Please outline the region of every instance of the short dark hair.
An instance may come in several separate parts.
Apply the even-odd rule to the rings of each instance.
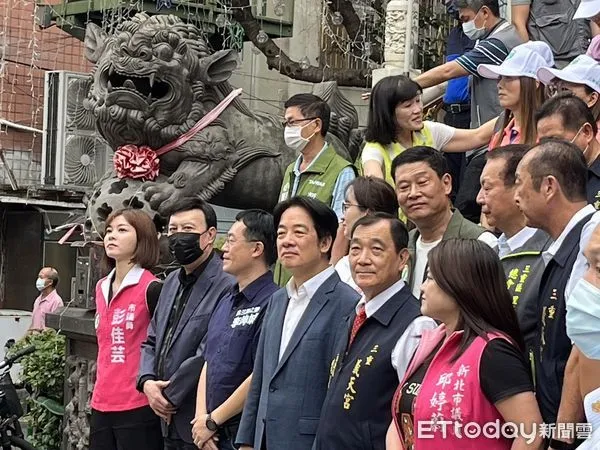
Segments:
[[[422,90],[420,86],[414,81],[403,75],[396,75],[383,78],[377,82],[372,91],[370,101],[365,138],[367,141],[376,142],[382,145],[388,145],[396,140],[397,131],[399,126],[396,121],[395,110],[398,104],[412,99],[421,94]]]
[[[468,8],[473,10],[474,12],[478,12],[483,6],[487,7],[495,17],[500,17],[500,11],[499,4],[498,0],[456,0],[456,7],[460,9],[464,8]]]
[[[309,197],[301,196],[295,196],[276,204],[274,211],[274,228],[278,229],[283,213],[293,207],[298,207],[304,209],[311,218],[319,240],[329,237],[332,239],[332,243],[326,255],[330,258],[334,240],[335,241],[339,224],[338,218],[333,210],[323,202]]]
[[[406,150],[394,158],[391,167],[391,175],[394,182],[396,181],[395,177],[396,169],[400,166],[413,163],[424,162],[430,166],[430,168],[434,170],[438,176],[440,178],[449,173],[448,163],[442,153],[431,147],[425,146],[416,146]]]
[[[197,197],[186,197],[175,202],[168,212],[169,216],[182,212],[194,210],[201,210],[206,220],[207,229],[212,228],[217,228],[217,217],[214,208],[207,202]]]
[[[47,279],[51,280],[51,286],[55,288],[57,287],[60,280],[58,272],[55,268],[51,267],[47,267],[47,268],[49,272]]]
[[[360,218],[355,222],[351,232],[352,237],[359,226],[371,226],[383,221],[388,222],[390,227],[390,233],[397,253],[408,247],[408,231],[403,222],[399,220],[397,216],[382,212],[379,212],[367,215]]]
[[[495,251],[484,242],[474,239],[450,239],[441,242],[428,253],[428,266],[432,276],[439,288],[456,301],[460,312],[457,330],[463,330],[460,346],[453,357],[455,361],[476,337],[488,340],[488,333],[501,332],[512,340],[523,351],[525,347],[516,313],[512,303],[512,299],[507,289],[504,269]],[[455,262],[461,260],[461,265]]]
[[[352,187],[358,205],[361,209],[373,212],[382,212],[394,215],[397,214],[399,206],[396,194],[393,188],[385,180],[369,176],[368,177],[360,176],[351,181],[345,188],[345,194]]]
[[[547,138],[540,141],[542,142],[531,150],[539,149],[529,162],[527,169],[532,179],[533,188],[538,192],[544,177],[548,176],[552,176],[556,178],[567,200],[572,202],[585,201],[587,198],[586,190],[587,180],[587,167],[585,159],[580,149],[573,144],[564,140],[552,138]]]
[[[298,107],[304,117],[311,117],[318,118],[322,121],[321,134],[322,136],[326,136],[329,128],[331,111],[330,107],[324,100],[313,94],[304,93],[300,94],[297,94],[291,97],[285,102],[284,106],[286,109],[290,107]]]
[[[151,217],[143,210],[131,208],[125,208],[114,212],[110,214],[105,222],[105,232],[116,218],[122,216],[136,231],[137,240],[135,252],[132,258],[132,262],[138,264],[145,269],[153,269],[159,261],[160,251],[157,229]],[[115,265],[115,261],[104,254],[103,267],[112,269]]]
[[[564,129],[577,133],[585,123],[589,123],[595,136],[598,132],[598,126],[593,113],[584,101],[570,92],[562,92],[544,102],[535,115],[536,124],[543,119],[548,118],[555,115],[560,117],[562,121]]]
[[[276,261],[277,257],[275,242],[276,236],[273,218],[271,214],[263,210],[257,209],[249,209],[238,213],[234,219],[243,223],[246,227],[244,234],[245,238],[250,241],[255,241],[262,242],[264,249],[263,253],[266,264],[270,266]]]
[[[512,144],[510,145],[502,146],[486,153],[486,161],[497,160],[504,160],[505,164],[502,176],[504,185],[507,187],[514,187],[516,180],[516,170],[519,163],[523,157],[531,148],[529,145],[523,144]]]

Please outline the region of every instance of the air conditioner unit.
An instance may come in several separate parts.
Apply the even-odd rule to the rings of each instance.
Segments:
[[[110,167],[112,163],[113,152],[96,130],[94,115],[83,107],[83,103],[93,82],[89,74],[60,71],[48,71],[45,75],[44,134],[42,153],[42,184],[65,186],[71,189],[89,189],[99,180]]]

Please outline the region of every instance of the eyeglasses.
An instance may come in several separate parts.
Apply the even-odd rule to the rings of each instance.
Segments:
[[[284,128],[287,127],[292,127],[302,122],[314,120],[318,119],[318,117],[309,117],[309,118],[287,120],[282,120],[282,125]]]
[[[238,240],[234,239],[231,237],[227,237],[225,240],[224,244],[228,245],[230,247],[234,246],[238,243],[244,242],[248,243],[261,242],[258,240],[248,240],[244,239]]]
[[[358,208],[360,209],[364,209],[361,205],[348,203],[349,202],[343,202],[342,205],[342,212],[345,213],[349,208],[353,206]]]

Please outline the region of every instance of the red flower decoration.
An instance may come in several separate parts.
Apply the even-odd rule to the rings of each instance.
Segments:
[[[139,179],[143,181],[151,181],[155,180],[159,173],[159,160],[155,151],[147,146],[139,146],[128,144],[118,148],[114,155],[113,161],[115,170],[119,178]]]

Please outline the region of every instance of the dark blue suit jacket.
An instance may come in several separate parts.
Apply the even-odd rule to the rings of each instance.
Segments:
[[[190,421],[194,418],[197,386],[204,361],[204,344],[209,321],[214,309],[223,296],[228,293],[235,283],[235,279],[222,271],[222,261],[217,255],[213,255],[210,261],[195,283],[185,308],[182,314],[170,344],[164,367],[164,379],[171,382],[164,391],[164,395],[177,409],[177,413],[173,415],[173,423],[180,437],[186,442],[193,443]],[[155,313],[149,327],[147,339],[142,345],[139,375],[139,379],[149,376],[156,379],[158,356],[166,336],[167,324],[177,291],[180,285],[179,269],[169,274],[163,286]],[[162,422],[163,436],[167,433],[166,423]]]

